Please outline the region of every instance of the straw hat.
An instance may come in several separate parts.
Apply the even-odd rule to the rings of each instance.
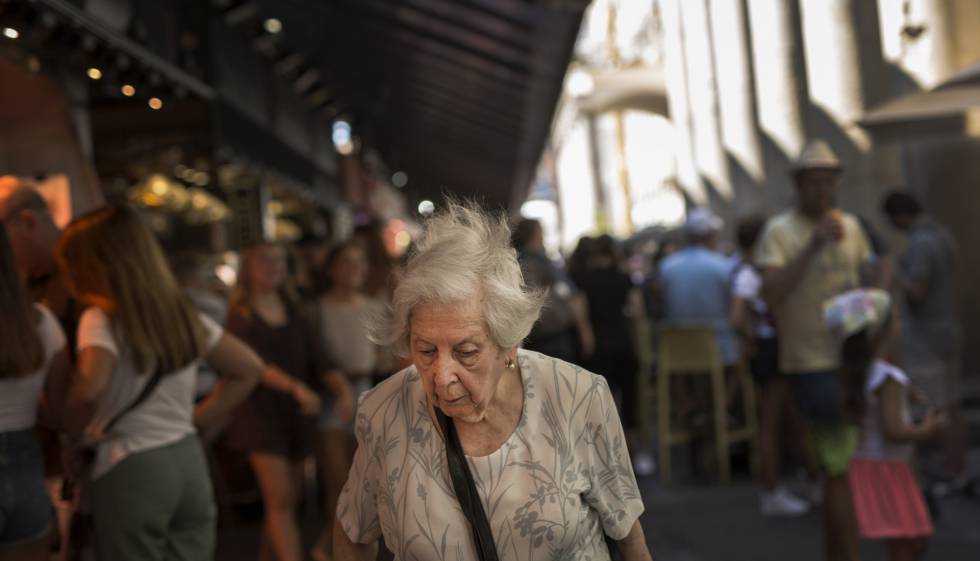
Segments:
[[[842,169],[841,162],[825,140],[821,139],[814,139],[807,142],[799,155],[792,164],[792,171],[795,173],[803,170],[812,169],[827,169],[839,171]]]

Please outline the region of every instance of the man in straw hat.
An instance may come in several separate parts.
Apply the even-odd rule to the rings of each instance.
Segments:
[[[783,373],[790,377],[799,406],[808,426],[815,453],[826,476],[823,491],[823,514],[825,557],[828,561],[856,560],[860,557],[847,473],[848,465],[857,443],[856,420],[846,419],[840,406],[841,390],[837,372],[839,365],[838,348],[823,321],[822,308],[826,300],[860,285],[860,273],[873,256],[870,245],[857,219],[835,208],[835,190],[842,168],[839,160],[824,140],[813,140],[807,143],[791,168],[797,193],[797,206],[769,220],[758,248],[757,262],[763,272],[763,295],[773,311],[779,333],[780,366]]]

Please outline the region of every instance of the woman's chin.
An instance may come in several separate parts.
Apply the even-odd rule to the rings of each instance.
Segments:
[[[446,416],[458,420],[466,422],[477,422],[482,419],[482,415],[478,408],[476,408],[468,396],[454,401],[439,400],[439,407]]]

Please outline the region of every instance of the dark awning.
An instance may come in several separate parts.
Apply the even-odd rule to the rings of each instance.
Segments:
[[[406,171],[411,189],[420,196],[436,197],[443,191],[484,197],[489,203],[512,208],[524,199],[549,131],[551,120],[587,0],[334,0],[261,0],[256,18],[274,16],[282,21],[285,38],[320,74],[339,115],[351,114],[355,131],[368,145],[378,149],[391,169]]]

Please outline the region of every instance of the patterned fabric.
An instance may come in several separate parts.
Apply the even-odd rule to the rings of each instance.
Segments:
[[[524,410],[517,428],[499,449],[485,457],[467,457],[489,519],[501,561],[576,560],[608,561],[609,557],[602,532],[615,539],[625,538],[644,508],[632,469],[619,417],[605,379],[573,365],[535,352],[519,350],[518,359],[524,390]],[[367,544],[382,538],[398,560],[477,560],[469,525],[452,491],[443,441],[432,420],[418,372],[410,366],[362,396],[356,421],[358,449],[338,506],[337,517],[351,541]]]
[[[891,306],[891,298],[887,292],[879,289],[857,289],[842,294],[827,301],[824,307],[824,318],[829,329],[842,340],[866,328],[873,332],[880,328],[887,317]]]

